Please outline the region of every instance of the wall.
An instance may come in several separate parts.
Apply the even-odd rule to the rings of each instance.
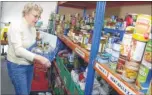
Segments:
[[[22,17],[22,11],[25,4],[29,2],[3,2],[2,18],[1,20],[4,22],[9,22],[16,23],[20,22],[20,20]],[[43,12],[41,16],[41,20],[42,20],[44,24],[42,25],[47,26],[49,17],[51,12],[55,12],[56,8],[57,2],[34,2],[41,5],[43,9]]]
[[[121,9],[121,11],[119,15],[120,17],[124,17],[126,13],[133,13],[142,14],[146,14],[151,15],[152,13],[152,5],[150,4],[146,5],[142,5],[130,6],[123,6]]]
[[[120,13],[121,8],[119,7],[111,7],[113,8],[109,7],[111,8],[106,8],[105,11],[105,17],[110,17],[112,15],[119,15]],[[93,11],[95,11],[95,9],[89,9],[88,11],[87,9],[87,14],[92,14]]]
[[[1,23],[2,11],[2,2],[0,0],[0,29],[1,27]]]
[[[151,10],[152,6],[151,4],[147,4],[145,5],[140,5],[128,6],[116,7],[112,7],[106,8],[105,13],[105,17],[110,17],[112,15],[118,15],[120,17],[124,18],[127,12],[128,13],[133,13],[142,14],[146,14],[151,15],[152,14]],[[95,9],[91,9],[87,11],[88,14],[92,14],[90,13]]]
[[[78,9],[74,8],[64,7],[60,6],[59,9],[58,13],[62,15],[68,16],[66,15],[70,14],[74,14],[79,13],[81,17],[82,15],[83,17],[83,10],[82,9]],[[65,19],[66,19],[66,18],[65,17]]]

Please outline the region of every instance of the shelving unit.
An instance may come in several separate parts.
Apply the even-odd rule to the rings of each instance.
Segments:
[[[123,38],[123,36],[125,32],[124,30],[112,29],[108,28],[104,28],[104,31],[107,33],[116,33],[114,32],[120,33],[120,40],[124,39]]]
[[[80,2],[62,1],[58,3],[58,7],[60,6],[69,7],[73,8],[84,9],[84,15],[86,14],[86,10],[88,9],[92,9],[96,7],[96,16],[95,18],[97,19],[94,25],[95,25],[94,30],[94,34],[93,34],[91,50],[90,52],[82,48],[78,45],[72,42],[69,38],[64,35],[57,35],[59,39],[80,56],[87,62],[89,63],[88,66],[88,71],[86,80],[85,91],[85,95],[88,95],[92,93],[93,84],[94,80],[94,75],[95,71],[101,75],[101,77],[107,81],[120,95],[130,94],[134,95],[135,94],[137,95],[142,94],[137,90],[130,84],[122,80],[120,76],[109,69],[109,68],[107,65],[95,62],[95,59],[98,53],[99,46],[100,42],[101,32],[103,24],[104,19],[105,9],[106,7],[125,6],[134,5],[138,5],[149,4],[149,2],[139,1],[141,2],[129,2],[125,1],[121,2],[120,1],[116,2],[105,2],[101,1],[97,2]],[[103,29],[107,32],[119,32],[121,36],[120,35],[121,41],[123,36],[124,31],[119,30],[115,30],[106,28]],[[57,8],[57,13],[59,9],[60,8]]]
[[[106,64],[103,64],[96,62],[94,68],[102,77],[103,78],[121,95],[125,94],[126,95],[126,94],[129,95],[141,95],[141,94],[136,88],[135,90],[135,86],[132,84],[130,84],[126,82],[122,79],[121,79],[120,75],[115,73],[115,72],[110,69],[109,68]]]
[[[89,51],[86,50],[82,48],[78,45],[72,42],[69,38],[64,35],[57,35],[59,38],[61,40],[69,47],[74,51],[80,56],[82,57],[80,58],[82,58],[87,62],[89,62]]]

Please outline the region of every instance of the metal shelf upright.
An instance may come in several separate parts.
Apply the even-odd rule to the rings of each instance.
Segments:
[[[102,27],[104,23],[104,18],[105,10],[106,2],[102,1],[98,1],[96,7],[96,13],[95,20],[94,33],[93,35],[91,48],[90,57],[88,67],[88,71],[86,80],[85,91],[85,95],[88,95],[92,93],[93,86],[94,80],[94,74],[95,72],[94,67],[95,59],[98,52],[100,41],[101,33],[102,29],[101,25]]]

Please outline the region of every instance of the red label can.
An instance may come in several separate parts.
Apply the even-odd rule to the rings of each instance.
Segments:
[[[123,72],[126,60],[127,59],[125,59],[121,57],[118,59],[117,67],[116,68],[116,72],[120,74],[124,73]]]

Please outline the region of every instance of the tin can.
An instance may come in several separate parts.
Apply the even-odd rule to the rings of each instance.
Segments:
[[[135,31],[133,35],[133,38],[137,40],[147,42],[149,40],[149,36],[151,29],[151,22],[152,16],[149,15],[139,14],[137,18],[136,24],[135,27]]]
[[[139,68],[139,63],[133,62],[135,61],[132,61],[128,62],[130,61],[126,61],[124,69],[122,76],[122,79],[126,80],[125,81],[130,83],[135,82],[136,79],[138,74]]]
[[[140,92],[147,93],[149,85],[150,85],[150,82],[152,78],[152,69],[149,69],[146,65],[145,67],[142,63],[140,66],[139,73],[137,79],[135,83],[138,90],[140,90]]]
[[[104,53],[103,55],[100,56],[99,54],[96,59],[99,63],[103,64],[107,64],[109,61],[109,57],[105,56],[104,57]]]
[[[132,39],[131,46],[131,48],[128,54],[128,58],[129,62],[131,60],[133,60],[140,63],[141,62],[144,51],[146,44],[145,42],[141,42],[134,39]]]
[[[116,68],[116,72],[120,74],[122,74],[124,70],[126,59],[120,57],[118,60],[118,62]]]
[[[99,51],[101,54],[104,50],[106,43],[106,38],[102,37],[101,37],[100,42]]]
[[[87,45],[89,42],[89,40],[90,34],[86,32],[84,33],[83,42],[83,46],[86,50],[87,49]]]
[[[59,21],[60,19],[60,15],[58,14],[56,14],[56,21]]]
[[[132,36],[132,34],[126,33],[125,33],[123,38],[122,43],[120,47],[120,55],[125,56],[127,56],[131,48]]]
[[[111,70],[115,71],[116,70],[117,62],[118,61],[112,60],[116,58],[112,56],[111,56],[109,63],[109,66]]]
[[[142,63],[143,64],[148,67],[149,67],[150,70],[152,67],[152,40],[149,40],[146,46],[143,58]]]
[[[114,43],[112,48],[114,51],[118,51],[119,53],[120,49],[120,43]]]
[[[74,63],[74,54],[72,52],[70,55],[69,53],[68,60],[71,65],[72,64]]]

